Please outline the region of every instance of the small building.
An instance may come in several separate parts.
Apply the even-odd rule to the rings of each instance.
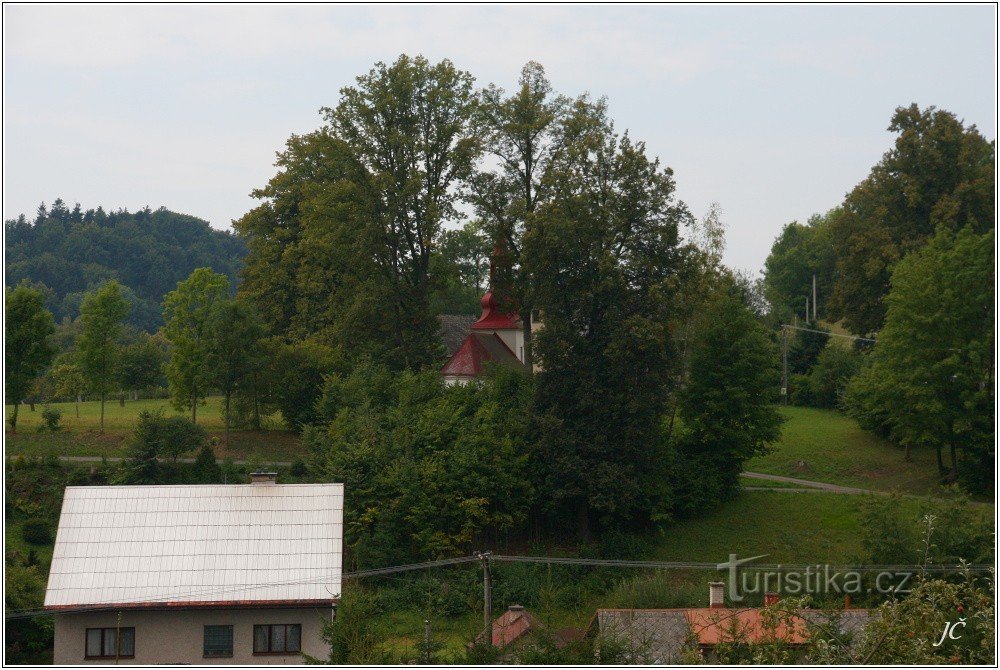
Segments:
[[[511,604],[503,614],[493,620],[491,628],[491,647],[503,650],[503,658],[516,660],[517,651],[529,643],[546,639],[557,648],[562,648],[571,643],[583,638],[584,631],[580,629],[568,628],[549,630],[541,623],[535,615],[521,605]],[[476,642],[482,644],[485,638],[483,632],[476,637]],[[474,646],[470,642],[469,647]]]
[[[67,486],[60,517],[44,606],[55,615],[54,663],[71,665],[110,664],[302,664],[304,654],[324,659],[330,651],[320,636],[324,621],[330,619],[341,591],[343,484],[277,484],[274,473],[254,473],[248,485]]]

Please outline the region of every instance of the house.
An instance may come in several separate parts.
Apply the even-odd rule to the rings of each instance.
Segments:
[[[737,641],[755,643],[780,642],[792,649],[803,648],[815,627],[834,626],[838,635],[847,635],[860,629],[868,622],[868,611],[861,609],[846,609],[834,615],[820,610],[797,610],[794,614],[769,622],[761,608],[740,608],[724,607],[721,582],[713,582],[710,586],[709,608],[631,609],[598,609],[587,629],[587,636],[613,639],[625,649],[627,662],[638,664],[689,664],[694,657],[715,663],[715,647],[721,643]],[[778,603],[777,595],[767,594],[764,604],[769,606]]]
[[[493,363],[515,367],[524,368],[524,333],[522,321],[516,314],[508,314],[498,307],[493,291],[487,291],[481,300],[482,312],[480,318],[470,325],[468,334],[441,369],[446,384],[467,384],[482,373],[486,364]],[[453,339],[456,320],[442,321],[442,331]],[[450,330],[445,331],[446,323]]]
[[[493,620],[491,630],[491,643],[492,647],[510,652],[514,652],[529,641],[536,640],[543,636],[549,639],[556,648],[561,648],[583,637],[583,631],[578,629],[566,628],[550,631],[539,621],[537,617],[521,605],[511,604],[503,614]],[[484,639],[484,634],[480,632],[475,641],[481,644]],[[467,646],[472,647],[471,643]]]
[[[275,473],[254,473],[247,485],[67,486],[60,517],[44,605],[54,615],[54,664],[301,664],[304,654],[325,658],[329,650],[321,638],[322,623],[332,617],[341,591],[343,484],[277,484]]]

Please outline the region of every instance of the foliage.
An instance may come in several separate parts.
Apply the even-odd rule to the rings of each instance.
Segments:
[[[228,278],[207,268],[197,268],[191,275],[165,296],[163,307],[166,324],[163,331],[172,346],[170,357],[166,370],[170,390],[175,408],[179,410],[190,409],[193,422],[197,417],[197,406],[205,397],[212,384],[214,371],[211,356],[216,338],[221,336],[214,320],[217,308],[228,298],[230,288]]]
[[[26,279],[48,288],[47,305],[58,321],[77,317],[83,295],[109,280],[116,279],[133,291],[128,323],[144,331],[153,332],[162,324],[160,308],[162,297],[195,268],[207,265],[235,280],[245,249],[244,243],[231,233],[212,229],[206,221],[160,208],[154,212],[147,208],[131,213],[124,209],[109,213],[99,206],[96,210],[69,209],[58,198],[49,210],[43,205],[32,223],[23,216],[5,222],[6,284],[13,287]]]
[[[60,420],[62,415],[60,411],[52,407],[46,407],[42,412],[42,417],[45,429],[51,432],[56,432],[60,430]]]
[[[852,348],[841,346],[827,346],[820,352],[814,365],[807,375],[803,375],[793,379],[791,397],[793,404],[825,408],[834,408],[839,407],[847,385],[860,369],[863,362],[862,355]]]
[[[950,476],[959,475],[971,490],[985,490],[992,487],[994,451],[993,424],[994,344],[993,293],[984,288],[993,284],[993,231],[980,235],[969,227],[955,233],[943,226],[926,247],[909,255],[895,267],[886,322],[871,357],[871,363],[849,385],[847,395],[848,409],[865,425],[883,429],[903,445],[935,448],[940,470],[945,470],[941,451],[947,447],[951,453]]]
[[[996,663],[995,633],[995,593],[992,578],[979,579],[966,575],[961,581],[954,583],[939,579],[921,579],[911,593],[901,600],[889,600],[876,609],[849,655],[844,654],[822,660],[837,663],[851,662],[876,665],[889,664],[934,665],[954,664],[967,665],[992,665]],[[956,628],[957,640],[946,639],[938,647],[933,646],[941,637],[946,625],[964,622],[964,627]]]
[[[217,461],[212,445],[206,442],[202,446],[195,459],[192,470],[192,478],[195,483],[212,484],[222,482],[222,470]]]
[[[232,423],[231,398],[251,381],[254,371],[264,365],[260,343],[264,333],[256,312],[247,301],[236,299],[225,299],[216,302],[208,316],[208,327],[209,339],[206,363],[212,385],[223,393],[223,412],[227,443],[229,429]]]
[[[86,294],[80,309],[83,326],[77,345],[79,366],[90,390],[99,396],[101,403],[101,431],[104,427],[104,402],[107,394],[115,388],[121,356],[121,351],[118,340],[122,330],[122,323],[130,310],[117,281],[111,280],[93,292]]]
[[[530,317],[534,306],[532,269],[524,257],[525,238],[532,226],[532,216],[540,204],[548,201],[550,172],[557,149],[564,144],[569,100],[554,93],[542,66],[535,62],[529,62],[522,68],[517,87],[510,95],[492,83],[480,93],[475,122],[484,150],[490,157],[491,170],[480,168],[467,181],[468,198],[473,205],[491,245],[497,252],[491,260],[494,270],[491,282],[497,301],[519,315],[524,326],[526,364],[532,365],[533,353]]]
[[[26,286],[19,286],[13,290],[7,289],[5,299],[5,391],[6,401],[14,406],[9,420],[12,430],[16,430],[17,416],[20,403],[24,400],[37,376],[49,365],[55,352],[49,341],[54,329],[52,314],[44,308],[42,293]]]
[[[744,464],[752,457],[766,453],[768,444],[780,436],[781,417],[771,404],[776,399],[779,375],[777,351],[764,328],[747,309],[738,293],[724,287],[707,305],[694,334],[693,348],[688,372],[689,380],[679,395],[679,416],[681,424],[673,443],[671,458],[671,478],[675,491],[676,514],[685,516],[732,496],[738,488],[738,478]]]
[[[835,259],[830,237],[831,222],[841,213],[835,209],[822,216],[813,215],[805,225],[793,221],[786,225],[773,244],[764,266],[764,294],[771,307],[772,313],[784,323],[790,323],[793,315],[804,314],[805,298],[808,297],[812,306],[812,281],[816,277],[817,311],[819,315],[819,305],[825,306],[832,289]],[[811,314],[806,316],[806,321],[812,321]]]
[[[48,373],[53,381],[55,398],[76,399],[84,394],[87,389],[86,382],[79,365],[72,354],[64,354],[56,359]]]
[[[163,367],[169,358],[167,341],[160,334],[152,335],[141,332],[136,335],[134,340],[122,347],[118,373],[119,384],[123,390],[131,390],[135,391],[147,389],[151,387],[165,385]]]
[[[683,261],[677,249],[679,226],[690,218],[686,207],[675,199],[672,172],[646,156],[644,145],[614,132],[603,104],[580,100],[564,123],[568,138],[555,155],[547,177],[550,197],[534,214],[524,241],[523,262],[534,282],[535,305],[544,315],[545,327],[537,334],[535,346],[544,371],[538,374],[537,411],[538,418],[537,460],[546,465],[538,475],[538,488],[546,492],[545,512],[555,521],[575,523],[581,538],[590,534],[591,517],[611,523],[626,521],[643,522],[662,513],[664,499],[660,426],[674,360],[667,329],[670,312],[670,279]]]
[[[307,662],[337,665],[376,665],[389,663],[389,656],[382,646],[387,638],[387,634],[377,616],[379,612],[377,603],[371,593],[358,587],[352,587],[345,590],[341,599],[337,604],[335,617],[323,623],[322,638],[330,647],[330,653],[328,659],[317,659],[306,656]]]
[[[995,145],[984,138],[974,126],[966,127],[951,113],[931,107],[921,110],[916,104],[896,109],[888,130],[898,133],[895,145],[845,199],[842,215],[832,221],[830,233],[836,262],[836,280],[828,306],[828,318],[841,319],[852,332],[862,335],[880,331],[886,316],[886,296],[890,289],[890,279],[894,266],[909,253],[920,248],[941,228],[956,232],[969,226],[979,236],[995,228]],[[983,293],[981,284],[974,294],[963,294],[966,298]]]
[[[372,355],[394,368],[417,368],[438,359],[437,323],[429,305],[439,279],[431,274],[432,258],[443,239],[444,223],[458,219],[455,185],[470,171],[477,144],[469,127],[473,106],[472,77],[446,60],[433,65],[421,57],[402,56],[390,65],[379,63],[353,87],[343,88],[338,106],[322,110],[327,126],[304,137],[293,137],[278,162],[282,171],[254,195],[265,202],[234,225],[248,240],[250,251],[242,293],[258,306],[272,334],[295,340],[313,338],[328,345],[338,343],[350,358]]]
[[[479,222],[470,221],[458,230],[443,230],[440,252],[432,256],[431,275],[438,278],[438,285],[432,297],[431,311],[435,313],[479,315],[480,300],[488,279],[489,255],[489,242]]]
[[[121,483],[130,484],[153,484],[160,483],[160,466],[158,459],[170,459],[175,462],[181,455],[194,452],[205,444],[208,436],[203,428],[180,416],[165,417],[161,412],[143,411],[140,415],[126,457],[123,462],[120,475]]]
[[[863,560],[878,565],[947,564],[954,565],[961,561],[972,563],[984,563],[992,561],[990,554],[992,528],[986,516],[972,505],[964,494],[957,492],[944,499],[926,498],[916,510],[901,506],[899,494],[869,497],[861,504],[861,544],[865,553]]]
[[[267,382],[270,388],[269,399],[281,412],[289,428],[300,429],[319,420],[316,407],[322,392],[325,375],[342,368],[339,351],[314,340],[304,340],[287,344],[271,342],[270,363],[266,371],[268,376]]]
[[[54,539],[52,526],[46,521],[39,519],[32,519],[25,522],[22,528],[22,535],[25,541],[31,544],[38,545],[50,545]]]
[[[310,470],[321,480],[342,481],[351,492],[353,504],[345,510],[345,540],[360,565],[375,566],[434,556],[447,556],[470,552],[473,542],[522,526],[532,498],[524,451],[531,394],[531,379],[514,371],[499,370],[480,384],[445,387],[438,372],[390,374],[385,368],[369,363],[346,375],[330,375],[317,406],[325,426],[306,429],[303,439],[312,451]]]
[[[810,330],[789,330],[787,334],[790,338],[787,355],[789,372],[793,374],[808,374],[830,341],[829,330],[817,324],[809,324]]]

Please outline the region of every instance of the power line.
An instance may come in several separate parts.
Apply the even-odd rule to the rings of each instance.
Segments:
[[[821,334],[829,336],[838,337],[860,341],[875,343],[875,339],[837,333],[786,324],[781,324],[781,327],[796,330]]]
[[[899,564],[872,565],[778,564],[754,564],[746,563],[734,567],[742,571],[800,572],[825,570],[830,573],[871,572],[891,573],[895,572],[970,573],[987,573],[993,570],[993,565],[944,565],[928,566]],[[5,619],[9,621],[43,616],[122,609],[131,604],[164,603],[172,602],[179,598],[210,593],[214,594],[232,591],[253,590],[278,586],[304,584],[321,584],[334,577],[334,573],[309,578],[261,584],[250,584],[218,589],[178,593],[151,600],[137,600],[53,610],[28,610],[5,612]],[[596,559],[540,556],[490,555],[490,561],[503,562],[648,569],[718,570],[729,568],[726,564],[686,561],[652,561],[613,559]],[[345,573],[340,576],[342,581],[395,574],[425,569],[480,562],[482,556],[461,557]]]

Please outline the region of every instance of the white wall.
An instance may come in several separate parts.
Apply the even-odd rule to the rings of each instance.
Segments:
[[[118,664],[229,664],[252,665],[277,664],[304,664],[301,654],[279,655],[253,655],[253,625],[258,624],[302,624],[302,653],[321,659],[328,658],[329,648],[321,638],[323,619],[330,619],[332,612],[329,608],[271,609],[250,609],[134,610],[121,612],[120,622],[116,611],[59,614],[55,618],[54,643],[54,665],[101,665],[114,664],[114,659],[85,660],[85,642],[86,628],[135,627],[135,658],[120,659]],[[203,657],[204,625],[233,625],[233,656],[229,658]]]

